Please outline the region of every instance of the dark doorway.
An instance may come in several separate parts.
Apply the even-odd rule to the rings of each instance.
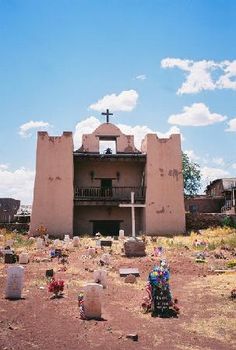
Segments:
[[[98,221],[93,221],[93,234],[95,234],[98,232],[105,236],[110,236],[117,235],[119,234],[120,226],[120,221],[108,220],[96,220]]]
[[[108,189],[108,188],[112,188],[112,179],[101,179],[101,188]]]
[[[101,179],[101,196],[104,197],[111,197],[112,195],[112,179],[108,179],[110,178],[106,179]]]

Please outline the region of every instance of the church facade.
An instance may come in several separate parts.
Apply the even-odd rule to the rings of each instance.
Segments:
[[[125,135],[113,124],[107,122],[99,126],[93,133],[82,136],[82,147],[74,151],[73,142],[73,136],[71,132],[64,132],[62,136],[52,137],[46,132],[38,132],[34,194],[30,230],[31,235],[37,235],[37,230],[40,225],[44,225],[51,236],[62,237],[66,234],[75,235],[81,235],[86,234],[93,235],[97,232],[107,235],[117,235],[120,229],[124,230],[127,236],[131,235],[132,228],[131,211],[129,205],[131,201],[131,193],[134,193],[134,208],[135,230],[136,234],[161,235],[171,235],[185,232],[185,216],[183,186],[181,144],[180,135],[174,134],[165,139],[158,138],[156,134],[147,134],[142,143],[141,152],[135,147],[133,135]]]

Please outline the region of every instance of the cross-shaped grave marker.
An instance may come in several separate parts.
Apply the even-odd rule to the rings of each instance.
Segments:
[[[134,199],[135,192],[131,192],[131,203],[129,204],[119,204],[119,207],[127,207],[131,208],[132,225],[132,237],[134,238],[136,237],[135,232],[135,208],[142,207],[146,207],[146,205],[144,204],[135,204]]]

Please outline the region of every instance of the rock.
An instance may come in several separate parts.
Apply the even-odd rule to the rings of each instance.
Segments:
[[[136,333],[134,334],[130,334],[126,335],[127,340],[128,339],[132,339],[134,341],[138,341],[138,334]]]
[[[136,277],[133,275],[131,274],[125,277],[125,283],[131,283],[132,284],[136,282]]]

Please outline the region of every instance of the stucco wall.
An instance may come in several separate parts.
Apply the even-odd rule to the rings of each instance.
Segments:
[[[83,135],[82,140],[82,145],[79,151],[86,152],[90,152],[99,153],[99,138],[105,138],[109,137],[116,140],[116,149],[117,153],[131,153],[138,152],[134,145],[134,139],[133,135],[126,135],[122,133],[118,127],[110,123],[104,123],[97,128],[92,134],[87,134]]]
[[[120,229],[124,229],[126,236],[131,236],[131,208],[122,208],[114,206],[81,206],[74,208],[74,235],[92,234],[93,232],[92,220],[121,220]],[[141,220],[142,214],[142,208],[135,209],[136,227],[136,232],[139,233],[142,229],[142,224]]]
[[[180,135],[172,135],[167,139],[160,139],[154,134],[148,134],[142,144],[142,151],[147,153],[146,170],[146,207],[144,216],[146,233],[151,235],[166,234],[164,235],[181,233],[185,232],[185,214],[183,188],[182,163],[182,159]]]
[[[100,187],[100,178],[113,178],[112,185],[118,187],[130,187],[141,186],[142,177],[144,169],[144,163],[138,162],[127,161],[123,162],[119,161],[113,162],[104,162],[84,160],[77,161],[75,156],[75,169],[74,182],[75,186],[82,187]],[[92,180],[90,175],[93,170],[94,175],[94,179]],[[119,181],[117,178],[117,172],[119,172]]]
[[[62,136],[58,137],[50,137],[47,132],[38,132],[36,163],[36,172],[34,190],[34,194],[30,230],[30,235],[37,235],[37,228],[42,224],[47,228],[50,235],[59,236],[73,233],[73,147],[72,132],[64,132]]]

